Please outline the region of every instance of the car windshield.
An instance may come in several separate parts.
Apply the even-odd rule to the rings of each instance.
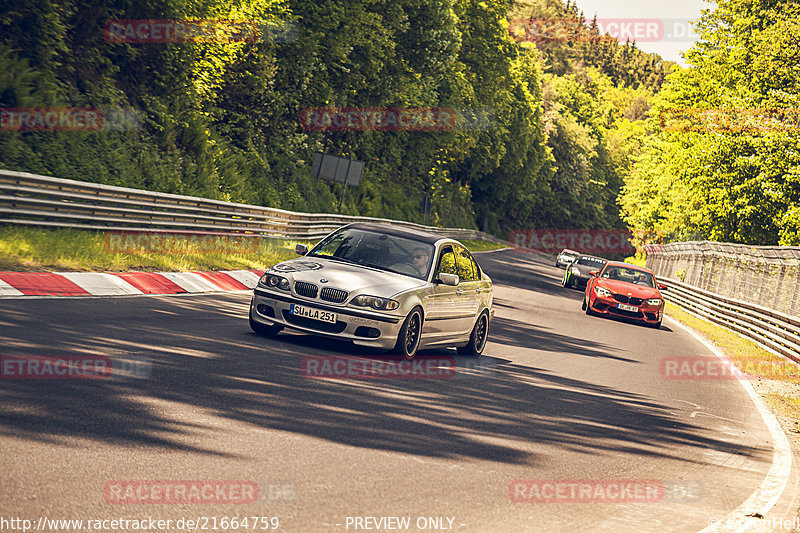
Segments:
[[[602,274],[602,278],[612,280],[619,281],[656,288],[655,280],[652,274],[636,269],[618,266],[610,266],[605,269]]]
[[[428,243],[395,235],[361,229],[345,229],[326,238],[315,246],[308,255],[361,265],[406,275],[420,279],[426,279],[430,270],[433,256],[433,246]]]
[[[586,266],[597,266],[602,267],[607,261],[597,258],[583,257],[577,260],[576,264]]]

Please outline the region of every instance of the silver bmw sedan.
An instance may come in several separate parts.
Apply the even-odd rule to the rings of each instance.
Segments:
[[[302,244],[295,250],[302,256],[271,266],[259,280],[250,305],[249,319],[251,328],[257,333],[274,337],[285,327],[309,333],[349,340],[355,344],[393,350],[411,360],[420,348],[455,346],[461,354],[479,356],[483,351],[494,312],[492,282],[466,248],[458,241],[419,231],[372,223],[354,223],[334,231],[309,250]]]

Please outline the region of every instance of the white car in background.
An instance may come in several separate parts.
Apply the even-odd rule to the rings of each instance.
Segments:
[[[564,268],[571,264],[580,254],[580,252],[568,249],[563,249],[558,255],[556,259],[555,266],[559,268]]]
[[[343,227],[330,234],[310,250],[304,245],[297,245],[297,252],[303,256],[273,265],[259,280],[250,305],[250,326],[256,333],[273,336],[284,328],[351,341],[355,344],[393,350],[411,360],[420,348],[455,346],[461,354],[480,355],[486,343],[490,324],[494,314],[492,282],[466,248],[458,241],[423,232],[380,224],[355,223]]]

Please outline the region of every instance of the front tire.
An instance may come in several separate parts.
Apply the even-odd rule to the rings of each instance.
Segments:
[[[268,326],[260,323],[253,320],[252,310],[249,317],[249,323],[252,330],[257,334],[269,337],[275,337],[283,328],[282,326],[273,324]]]
[[[591,301],[586,298],[584,298],[584,302],[582,307],[585,311],[586,315],[593,316],[595,315],[591,308]]]
[[[423,319],[419,308],[414,308],[409,314],[401,327],[394,350],[396,354],[401,355],[408,360],[413,359],[419,346],[421,335]]]
[[[461,355],[467,355],[476,357],[481,355],[485,346],[488,337],[489,321],[487,313],[482,313],[476,322],[471,333],[469,342],[466,346],[457,348],[457,352]]]

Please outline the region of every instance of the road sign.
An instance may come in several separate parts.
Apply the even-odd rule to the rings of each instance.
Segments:
[[[311,174],[315,177],[333,181],[344,184],[339,206],[339,212],[340,214],[347,185],[355,186],[359,186],[362,173],[365,166],[364,161],[357,160],[348,158],[344,158],[316,152],[312,163]]]
[[[348,158],[344,158],[318,152],[316,152],[312,163],[311,174],[315,177],[333,181],[347,185],[355,186],[359,186],[361,177],[365,164],[363,161]]]

